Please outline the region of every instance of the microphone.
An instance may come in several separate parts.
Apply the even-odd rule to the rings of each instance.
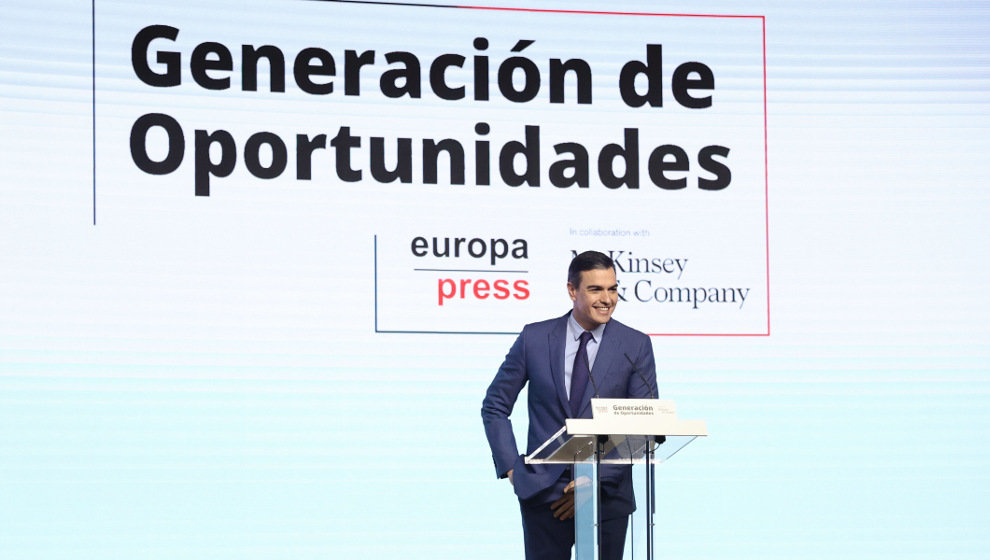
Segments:
[[[634,361],[630,358],[628,354],[624,352],[623,354],[629,362],[633,368],[633,370],[639,377],[649,391],[650,393],[650,398],[659,398],[659,396],[654,396],[654,392],[652,387],[645,376],[642,373],[636,366]]]
[[[652,388],[645,376],[635,367],[635,363],[625,352],[624,355],[633,368],[633,371],[636,372],[640,379],[650,391],[651,398],[659,398],[659,396],[654,397]],[[661,435],[657,436],[653,436],[655,442],[658,447],[666,442],[666,436]]]

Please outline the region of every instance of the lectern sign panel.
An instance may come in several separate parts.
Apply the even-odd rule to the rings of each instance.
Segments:
[[[673,400],[644,399],[592,399],[593,418],[598,419],[613,417],[629,417],[634,416],[647,417],[676,416],[676,408]]]

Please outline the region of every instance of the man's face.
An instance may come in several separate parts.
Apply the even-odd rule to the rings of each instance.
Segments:
[[[573,302],[573,315],[578,323],[587,330],[592,330],[598,326],[608,322],[614,310],[618,300],[617,285],[615,269],[594,269],[580,272],[580,284],[576,286],[569,282],[567,284],[569,295]]]

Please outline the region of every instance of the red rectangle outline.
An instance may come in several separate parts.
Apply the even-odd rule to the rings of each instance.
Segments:
[[[769,220],[769,193],[768,161],[767,74],[766,43],[766,20],[764,15],[704,14],[694,14],[594,11],[493,7],[475,6],[458,6],[462,8],[480,10],[580,14],[667,17],[758,19],[761,23],[762,40],[763,84],[764,164],[764,205],[766,285],[766,333],[646,333],[652,337],[670,336],[715,337],[769,337],[771,332],[770,305]]]
[[[650,337],[671,336],[714,337],[769,337],[771,333],[770,293],[769,232],[769,184],[768,161],[768,128],[766,30],[766,19],[764,15],[714,14],[693,14],[603,11],[547,9],[486,6],[427,4],[411,4],[363,0],[321,0],[329,2],[419,7],[453,8],[479,10],[519,12],[606,15],[658,17],[721,18],[744,19],[757,19],[761,20],[763,77],[764,168],[764,203],[766,292],[767,296],[766,311],[766,332],[762,333],[647,333]]]

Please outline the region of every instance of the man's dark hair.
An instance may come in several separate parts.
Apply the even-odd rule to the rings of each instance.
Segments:
[[[614,262],[609,256],[597,251],[586,251],[579,254],[573,258],[569,266],[568,273],[568,282],[575,287],[580,287],[581,273],[588,270],[600,270],[614,269]]]

